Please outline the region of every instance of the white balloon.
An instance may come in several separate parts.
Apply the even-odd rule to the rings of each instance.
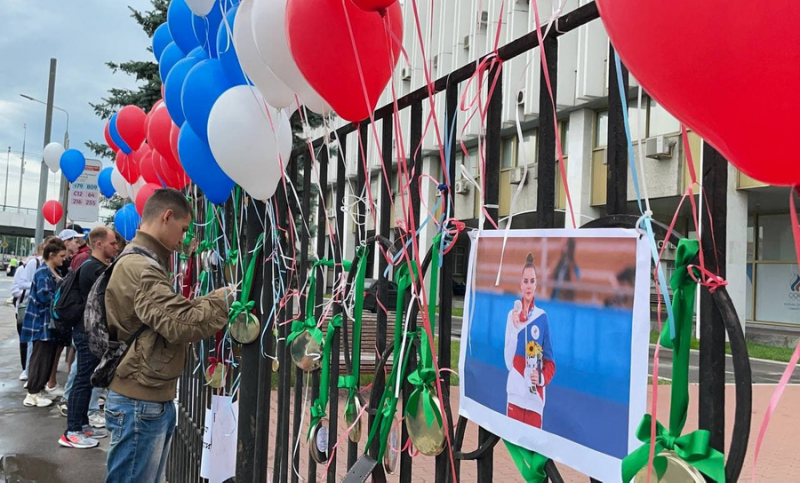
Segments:
[[[239,10],[247,3],[252,3],[252,31],[259,54],[266,64],[284,84],[297,93],[300,100],[309,110],[323,115],[332,112],[331,108],[322,98],[308,83],[297,66],[291,53],[286,32],[286,26],[285,21],[287,0],[243,0]]]
[[[186,3],[192,12],[196,15],[200,17],[205,17],[210,12],[213,7],[216,0],[186,0]]]
[[[131,201],[135,201],[137,195],[139,191],[147,182],[140,176],[137,181],[133,184],[127,183],[127,188],[128,196]]]
[[[234,181],[256,199],[266,200],[274,194],[282,177],[281,162],[285,168],[291,154],[292,144],[292,133],[289,119],[284,112],[280,112],[269,107],[261,94],[250,86],[237,86],[230,89],[217,99],[210,113],[208,125],[208,137],[211,150],[221,169]]]
[[[43,157],[44,161],[52,172],[55,173],[59,171],[60,167],[60,160],[62,155],[65,151],[65,148],[59,143],[55,142],[51,142],[43,149]]]
[[[269,105],[280,109],[296,103],[294,92],[281,81],[264,62],[256,46],[251,24],[253,0],[248,0],[241,3],[237,12],[233,27],[233,41],[235,50],[242,68],[264,97]]]
[[[128,191],[128,187],[129,185],[120,172],[116,166],[113,167],[111,178],[112,186],[114,187],[118,195],[123,198],[130,197]]]

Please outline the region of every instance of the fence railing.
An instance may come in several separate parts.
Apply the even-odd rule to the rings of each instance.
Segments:
[[[263,337],[262,342],[242,346],[238,357],[240,373],[237,482],[277,482],[317,481],[320,468],[300,450],[308,433],[303,401],[315,401],[319,392],[319,371],[310,374],[307,394],[302,371],[289,361],[286,341],[290,327],[284,323],[298,313],[301,321],[308,316],[303,299],[296,312],[291,302],[276,309],[276,337]],[[369,143],[370,120],[340,126],[333,135],[312,141],[318,166],[312,166],[312,157],[306,148],[294,151],[287,171],[293,180],[303,171],[302,200],[286,195],[282,184],[274,198],[276,212],[311,218],[311,178],[319,173],[320,199],[325,200],[332,188],[336,217],[332,222],[338,236],[331,241],[325,236],[327,218],[323,203],[318,203],[316,245],[312,246],[308,230],[300,230],[298,269],[294,280],[287,280],[287,271],[262,261],[253,288],[257,317],[265,323],[274,305],[272,290],[262,291],[263,282],[283,278],[284,287],[304,287],[309,273],[309,259],[336,258],[334,280],[342,280],[343,236],[345,229],[346,148],[349,135],[360,139],[355,192],[362,193],[370,176],[364,169]],[[465,84],[482,64],[491,67],[482,74],[490,79],[482,88],[491,90],[483,128],[487,169],[482,174],[484,205],[490,218],[498,219],[503,92],[502,63],[537,48],[543,49],[547,59],[546,71],[553,89],[557,86],[559,36],[600,18],[594,2],[559,17],[540,46],[535,31],[433,81],[432,94],[444,96],[446,125],[458,124],[459,102]],[[737,419],[728,462],[728,481],[738,479],[749,434],[749,365],[740,324],[723,289],[712,295],[704,289],[701,298],[701,332],[703,339],[700,357],[700,427],[711,431],[711,445],[724,453],[724,378],[726,328],[734,351],[741,355],[737,364]],[[180,416],[169,467],[169,482],[197,481],[203,416],[210,394],[201,376],[188,367],[181,382],[179,397]],[[619,90],[609,88],[607,215],[590,225],[634,227],[637,217],[628,215],[627,186],[628,175],[627,142]],[[455,417],[449,405],[451,374],[442,372],[443,411],[455,462],[453,470],[447,451],[435,459],[434,481],[443,482],[460,477],[462,463],[475,461],[478,481],[494,480],[493,450],[499,438],[480,428],[477,448],[462,448],[468,420]],[[554,109],[543,71],[540,81],[538,132],[538,183],[535,228],[555,227],[556,167],[557,160]],[[703,217],[704,229],[715,223],[716,247],[711,245],[711,236],[703,239],[703,250],[709,254],[716,250],[709,268],[724,276],[725,258],[724,220],[727,167],[724,159],[706,145],[703,185],[709,195],[710,217]],[[422,164],[423,108],[432,93],[426,85],[396,100],[397,109],[410,111],[410,206],[408,215],[418,227],[421,221],[419,178]],[[376,109],[374,119],[381,122],[380,144],[385,170],[380,175],[380,192],[375,235],[391,238],[391,186],[392,147],[395,136],[395,105],[390,104]],[[452,367],[451,350],[454,252],[444,256],[439,276],[438,357],[440,367]],[[241,235],[252,253],[256,236],[265,229],[257,220],[265,211],[263,204],[250,201],[247,227]],[[337,436],[344,428],[339,416],[339,389],[334,381],[330,388],[329,433]],[[387,312],[378,309],[376,328],[376,347],[363,349],[385,355],[387,336]],[[416,481],[415,461],[403,451],[397,477],[400,482]],[[448,136],[447,178],[452,184],[456,178],[457,136]],[[365,244],[367,209],[362,199],[357,205],[356,246]],[[387,260],[382,255],[378,260],[378,300],[388,300]],[[348,442],[337,449],[346,455],[347,470],[353,468],[364,449],[363,444]],[[377,399],[383,390],[384,377],[375,377],[370,392],[368,424],[373,424]],[[337,336],[333,341],[329,380],[336,381],[339,375],[340,342]],[[337,465],[345,462],[332,457],[323,478],[330,482],[338,481]],[[280,216],[278,226],[266,228],[288,234],[288,216]],[[380,463],[371,472],[372,482],[387,480]],[[323,144],[332,139],[337,140],[337,155],[330,158]],[[609,62],[609,86],[618,85],[614,62]],[[328,163],[337,162],[335,183],[328,183]],[[557,467],[552,463],[547,466],[549,478],[560,482]],[[321,316],[322,291],[316,294],[317,319]],[[455,205],[454,191],[449,187],[441,193]],[[334,303],[335,313],[347,318],[340,303]],[[262,351],[276,355],[279,365],[262,355]],[[405,402],[412,388],[406,383],[402,389]],[[627,72],[622,72],[623,92],[627,92]],[[330,437],[328,451],[332,451],[337,438]],[[403,426],[402,445],[409,439]],[[318,267],[317,279],[322,280],[322,269]],[[368,454],[377,455],[374,446]]]

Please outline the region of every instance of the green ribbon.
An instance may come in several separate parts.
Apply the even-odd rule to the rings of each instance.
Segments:
[[[250,259],[247,270],[244,277],[240,297],[240,301],[236,301],[231,305],[229,313],[229,321],[232,322],[243,312],[250,313],[254,307],[254,301],[249,300],[251,288],[254,281],[255,271],[259,255],[262,248],[264,235],[262,233],[256,241],[255,249]],[[250,323],[250,318],[248,318],[247,323]]]
[[[322,331],[318,328],[316,318],[312,315],[303,320],[296,320],[292,322],[292,331],[287,337],[286,342],[287,346],[292,343],[293,340],[306,331],[319,343],[323,343],[323,336]]]
[[[417,415],[418,405],[421,399],[426,423],[429,428],[433,424],[434,420],[442,427],[442,415],[440,411],[435,405],[434,401],[436,397],[433,389],[433,385],[436,379],[436,370],[419,365],[408,377],[408,382],[416,387],[410,396],[406,408],[406,417]]]
[[[699,251],[699,244],[697,240],[682,239],[678,246],[675,263],[675,270],[669,283],[673,291],[673,311],[676,328],[674,340],[670,340],[668,327],[664,328],[661,337],[662,346],[673,349],[673,371],[669,431],[656,420],[656,434],[651,434],[652,416],[648,414],[644,416],[637,431],[637,439],[645,443],[622,460],[622,471],[623,481],[628,482],[648,464],[651,443],[655,441],[655,455],[654,466],[659,476],[666,470],[666,458],[657,455],[664,450],[673,451],[687,463],[718,483],[725,483],[724,455],[709,445],[710,434],[706,430],[698,430],[681,436],[686,420],[689,400],[688,385],[688,378],[691,332],[697,285],[696,279],[692,277],[689,266]]]
[[[311,406],[311,422],[307,438],[310,438],[313,429],[321,419],[325,417],[325,410],[328,404],[329,392],[329,376],[331,353],[331,348],[333,339],[336,335],[336,329],[341,327],[342,323],[342,315],[338,314],[333,316],[328,326],[323,349],[323,359],[321,367],[321,385],[319,397]]]
[[[545,470],[545,466],[549,458],[540,454],[518,446],[504,440],[507,449],[520,473],[527,483],[541,483],[547,480],[547,476]]]

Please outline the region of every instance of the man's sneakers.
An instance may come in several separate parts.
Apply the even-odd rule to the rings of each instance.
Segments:
[[[20,374],[19,376],[19,380],[22,381],[26,381],[28,380],[28,376],[27,371],[23,370]]]
[[[31,394],[29,392],[23,402],[23,405],[27,407],[46,407],[51,405],[53,401],[49,399],[47,395],[43,393],[35,394]]]
[[[64,396],[65,392],[65,388],[64,387],[59,385],[60,384],[56,384],[55,386],[51,388],[47,386],[45,386],[44,390],[46,391],[49,396],[53,397]]]
[[[67,402],[62,402],[57,405],[57,406],[60,412],[61,416],[66,417],[67,417],[68,413],[68,407]]]
[[[101,428],[93,428],[89,425],[85,425],[82,427],[82,431],[85,436],[94,439],[100,439],[104,438],[108,436],[108,430]]]
[[[99,442],[95,439],[88,436],[82,432],[68,432],[60,437],[59,442],[60,445],[67,447],[79,449],[86,449],[98,446]]]
[[[100,413],[94,413],[88,416],[90,426],[93,428],[105,428],[105,419],[104,414]]]

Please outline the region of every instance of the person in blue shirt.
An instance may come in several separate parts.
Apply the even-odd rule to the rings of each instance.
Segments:
[[[521,299],[514,302],[514,306],[507,315],[504,355],[506,367],[509,371],[507,382],[507,416],[534,427],[541,428],[545,402],[545,388],[554,377],[556,368],[550,335],[548,316],[543,310],[535,305],[535,297],[537,278],[533,255],[529,253],[522,271],[520,286]]]

